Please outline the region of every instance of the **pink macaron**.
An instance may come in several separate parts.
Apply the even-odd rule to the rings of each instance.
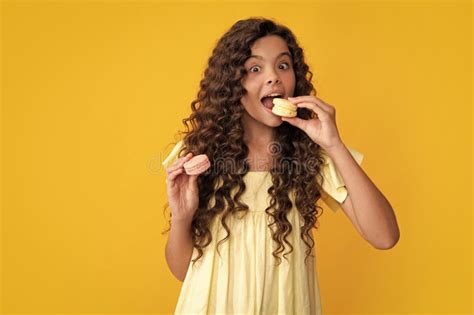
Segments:
[[[210,162],[206,154],[202,154],[194,156],[191,160],[190,160],[183,164],[186,174],[191,175],[198,175],[206,171],[210,166]]]

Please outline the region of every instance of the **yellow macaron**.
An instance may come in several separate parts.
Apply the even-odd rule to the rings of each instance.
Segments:
[[[297,109],[298,107],[289,101],[289,100],[281,98],[274,98],[272,102],[273,102],[274,106],[273,105],[272,112],[275,114],[279,116],[288,117],[293,117],[297,116]]]

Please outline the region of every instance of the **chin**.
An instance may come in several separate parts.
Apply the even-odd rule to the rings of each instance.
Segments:
[[[278,127],[284,122],[279,116],[275,116],[275,118],[273,119],[268,119],[268,118],[261,121],[264,124],[270,127]]]

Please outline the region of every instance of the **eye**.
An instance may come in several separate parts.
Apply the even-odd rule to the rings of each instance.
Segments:
[[[285,65],[285,67],[283,69],[285,70],[290,68],[290,65],[286,62],[279,64],[281,65]],[[256,68],[261,68],[258,66],[254,66],[250,68],[249,71],[250,72],[257,72],[255,71],[251,71]]]
[[[250,72],[256,72],[251,70],[258,67],[259,66],[254,66],[250,68],[249,71]]]

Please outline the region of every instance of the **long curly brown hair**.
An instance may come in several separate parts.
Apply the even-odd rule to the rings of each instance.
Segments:
[[[240,212],[248,213],[249,206],[239,200],[246,188],[243,178],[249,169],[248,158],[249,149],[244,141],[244,131],[241,119],[245,110],[240,101],[246,92],[241,83],[247,72],[243,65],[251,54],[251,46],[257,39],[269,35],[277,35],[285,40],[292,56],[296,82],[294,96],[305,95],[317,95],[311,81],[313,75],[305,61],[303,51],[290,29],[271,20],[263,18],[250,18],[237,21],[219,40],[214,48],[203,77],[197,97],[191,104],[192,112],[189,117],[182,120],[187,130],[182,132],[183,146],[179,153],[207,154],[213,167],[198,177],[199,197],[199,205],[192,221],[192,236],[194,247],[198,250],[199,256],[193,260],[193,264],[203,256],[203,249],[213,241],[209,226],[217,215],[222,214],[221,222],[228,235],[218,242],[218,246],[230,237],[230,231],[225,218]],[[293,245],[286,239],[292,230],[292,226],[287,217],[293,205],[288,192],[294,192],[295,205],[304,222],[301,228],[301,238],[307,246],[305,263],[312,250],[314,243],[311,234],[311,227],[317,228],[318,218],[322,213],[323,209],[315,204],[320,198],[321,180],[320,171],[323,161],[319,145],[314,142],[301,130],[284,121],[276,130],[274,143],[277,147],[273,156],[274,165],[270,171],[272,178],[272,185],[268,190],[272,202],[264,211],[274,219],[267,227],[276,226],[276,230],[272,232],[272,239],[278,243],[278,248],[271,254],[281,263],[279,254],[284,251],[286,242],[291,250],[282,257],[293,251]],[[299,108],[297,117],[307,119],[311,117],[311,112],[305,108]],[[229,171],[229,163],[217,163],[217,161],[231,161],[233,171]],[[211,197],[215,198],[214,206],[210,206]],[[235,187],[236,192],[234,196],[230,196]]]

